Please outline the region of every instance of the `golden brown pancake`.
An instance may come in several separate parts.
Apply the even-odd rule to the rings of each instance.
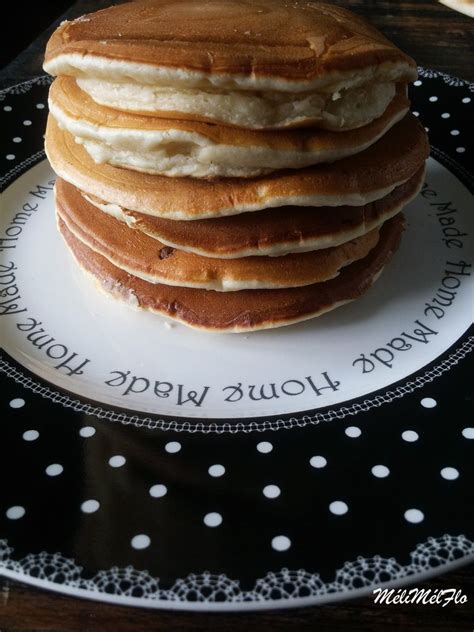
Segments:
[[[59,228],[68,246],[80,267],[93,276],[103,290],[126,303],[172,318],[194,328],[215,332],[245,332],[287,325],[312,318],[359,297],[368,289],[398,248],[403,228],[403,217],[398,215],[383,225],[378,244],[367,257],[352,264],[343,270],[339,276],[327,282],[296,288],[272,290],[250,290],[226,293],[150,283],[133,276],[118,268],[105,258],[87,247],[69,231],[63,221],[59,218]]]
[[[331,162],[360,152],[369,147],[407,114],[409,105],[404,86],[399,86],[396,95],[382,116],[366,126],[344,133],[327,131],[315,128],[288,130],[255,131],[188,120],[168,119],[127,113],[99,105],[77,86],[75,79],[68,77],[59,77],[52,84],[49,94],[49,108],[58,124],[72,134],[85,148],[96,163],[105,163],[147,173],[155,173],[172,177],[255,177],[280,169],[289,168],[294,169],[324,162]]]
[[[252,256],[275,256],[339,246],[376,228],[399,212],[418,194],[424,179],[423,167],[407,182],[397,187],[388,195],[369,204],[358,207],[343,206],[339,207],[282,207],[260,211],[256,213],[243,213],[224,218],[197,220],[191,222],[170,220],[134,212],[114,205],[108,205],[102,201],[84,194],[91,203],[127,223],[130,227],[141,231],[168,246],[204,256],[222,258],[236,258]],[[58,178],[57,186],[66,189],[73,186]]]
[[[312,123],[327,129],[353,129],[364,125],[382,115],[394,94],[395,83],[411,81],[417,77],[415,63],[361,18],[340,8],[325,3],[276,0],[148,0],[109,8],[62,24],[48,42],[44,69],[54,75],[76,76],[79,84],[97,102],[117,109],[172,118],[212,121],[243,128],[264,129],[304,126]]]
[[[70,231],[90,248],[105,257],[115,265],[140,278],[150,282],[221,291],[232,291],[251,289],[294,287],[326,281],[338,275],[341,268],[367,255],[376,246],[379,236],[377,229],[337,247],[298,254],[291,254],[281,257],[250,257],[227,260],[205,257],[170,248],[139,231],[132,230],[124,223],[97,209],[85,200],[79,191],[73,187],[63,188],[60,181],[56,193],[57,212]]]
[[[111,166],[95,164],[85,150],[75,142],[71,134],[61,130],[50,116],[46,134],[45,148],[52,167],[59,176],[84,192],[105,201],[133,211],[174,220],[191,220],[223,216],[287,205],[302,206],[359,206],[388,195],[394,188],[410,179],[423,165],[430,151],[425,130],[415,117],[408,115],[388,132],[376,143],[363,152],[328,165],[318,165],[294,171],[284,171],[254,179],[220,179],[211,181],[192,178],[168,178],[163,176],[140,173]]]
[[[382,115],[395,94],[395,84],[414,80],[417,76],[416,64],[361,18],[343,9],[326,3],[273,0],[149,0],[145,2],[124,3],[62,24],[48,41],[44,69],[51,74],[76,77],[79,85],[95,102],[120,110],[161,117],[213,122],[247,129],[277,129],[315,125],[324,129],[345,130],[364,126]]]
[[[53,34],[46,49],[45,64],[47,71],[61,56],[73,54],[109,60],[119,60],[163,68],[202,73],[205,77],[222,76],[229,82],[232,78],[271,79],[278,85],[281,81],[308,83],[329,73],[363,69],[374,65],[399,63],[409,68],[415,68],[415,63],[360,17],[339,7],[321,2],[289,2],[274,0],[222,0],[218,1],[157,0],[120,4],[63,24]],[[73,67],[78,74],[86,72],[79,59]]]

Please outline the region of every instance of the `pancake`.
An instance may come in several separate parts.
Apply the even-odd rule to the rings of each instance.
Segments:
[[[147,173],[155,173],[172,177],[256,177],[280,169],[290,168],[294,169],[324,162],[331,162],[360,152],[369,147],[407,114],[409,105],[405,89],[400,86],[397,93],[382,116],[366,126],[343,134],[314,128],[301,130],[253,131],[199,122],[129,114],[98,105],[84,92],[78,88],[76,81],[69,77],[60,77],[52,83],[49,95],[49,109],[59,125],[73,135],[76,141],[82,144],[96,163],[105,163]]]
[[[461,12],[470,17],[474,17],[474,0],[440,0],[440,2],[448,7],[457,11]]]
[[[139,231],[132,230],[125,224],[98,210],[84,199],[80,192],[73,187],[63,187],[60,180],[56,192],[56,208],[58,214],[72,234],[91,249],[108,259],[111,263],[133,275],[149,282],[228,292],[250,289],[262,289],[303,286],[328,280],[337,276],[341,268],[367,255],[375,246],[379,238],[377,229],[337,247],[299,254],[291,254],[281,257],[251,257],[225,260],[200,256],[168,247]]]
[[[411,178],[423,165],[430,151],[425,130],[414,116],[408,115],[377,142],[363,152],[328,165],[318,165],[298,170],[280,171],[260,178],[248,179],[225,178],[214,180],[190,178],[175,178],[141,173],[104,164],[95,164],[83,147],[77,144],[71,134],[59,128],[53,118],[49,117],[45,140],[46,153],[54,171],[62,178],[86,193],[107,202],[138,212],[174,220],[190,220],[232,215],[287,205],[300,206],[360,206],[388,195],[393,189]]]
[[[255,129],[316,125],[328,129],[351,129],[362,126],[381,116],[393,97],[396,83],[412,81],[417,75],[415,62],[391,43],[363,19],[344,9],[326,3],[276,0],[152,0],[147,2],[124,3],[62,24],[53,34],[47,45],[44,68],[50,74],[76,76],[80,86],[98,103],[118,109],[172,118],[208,121]]]
[[[213,219],[197,220],[190,222],[163,219],[123,209],[116,205],[110,205],[90,196],[83,194],[94,206],[126,223],[132,228],[139,230],[168,246],[204,256],[228,259],[253,256],[279,256],[296,252],[302,252],[338,246],[373,230],[398,213],[419,193],[424,180],[423,167],[417,174],[383,198],[361,207],[283,207]],[[73,186],[58,178],[57,187],[69,188]]]
[[[403,228],[403,218],[399,214],[382,226],[379,243],[367,257],[345,268],[339,276],[327,282],[297,288],[273,290],[250,290],[223,294],[218,292],[147,283],[118,268],[74,237],[63,222],[59,219],[59,229],[78,264],[97,281],[100,288],[110,295],[132,306],[142,308],[176,320],[191,327],[212,332],[247,332],[287,325],[315,317],[359,297],[370,287],[398,248]]]

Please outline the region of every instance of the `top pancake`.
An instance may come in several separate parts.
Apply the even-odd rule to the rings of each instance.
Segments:
[[[395,95],[395,83],[405,83],[417,77],[415,63],[363,20],[347,11],[324,3],[306,2],[288,4],[282,0],[209,0],[201,2],[185,0],[153,0],[122,4],[63,24],[52,36],[47,47],[44,69],[51,74],[76,76],[79,84],[97,103],[121,110],[162,117],[215,122],[250,129],[271,129],[314,125],[326,129],[343,130],[361,127],[381,116]]]
[[[341,72],[355,72],[371,67],[389,64],[398,66],[406,80],[412,78],[416,67],[413,61],[361,18],[346,10],[326,3],[276,0],[155,0],[120,4],[62,24],[53,34],[47,45],[44,69],[53,74],[93,75],[105,78],[124,78],[126,68],[117,62],[137,63],[135,78],[146,83],[158,83],[168,77],[182,85],[214,86],[295,91],[304,91],[336,80]]]

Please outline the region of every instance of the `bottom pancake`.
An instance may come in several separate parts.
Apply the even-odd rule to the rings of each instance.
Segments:
[[[68,229],[64,222],[58,217],[59,230],[80,267],[94,277],[104,291],[127,303],[171,318],[191,327],[212,332],[247,332],[293,324],[322,314],[359,297],[372,285],[399,246],[404,224],[403,217],[398,215],[382,226],[378,243],[366,257],[344,268],[336,278],[324,282],[297,288],[269,290],[244,290],[224,294],[217,291],[187,288],[151,283],[133,276],[117,267],[77,239]]]

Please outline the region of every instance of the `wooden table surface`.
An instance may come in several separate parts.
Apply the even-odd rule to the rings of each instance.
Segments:
[[[18,582],[0,579],[0,632],[87,632],[98,629],[102,632],[133,630],[138,632],[167,631],[177,630],[181,632],[204,630],[230,631],[246,629],[270,630],[276,632],[285,630],[366,631],[392,630],[442,632],[472,632],[474,628],[474,572],[472,566],[448,573],[430,581],[419,583],[419,587],[436,589],[455,588],[463,591],[468,597],[468,603],[460,606],[375,605],[371,597],[358,599],[320,607],[250,614],[218,614],[184,613],[144,610],[109,605],[72,598],[31,588]],[[393,41],[416,59],[419,64],[459,76],[470,81],[474,81],[473,46],[473,32],[474,20],[452,11],[435,1],[377,0],[342,0],[334,3],[348,7],[367,17]],[[44,47],[53,26],[42,34],[14,61],[0,73],[0,88],[29,79],[42,73],[41,66]],[[79,0],[60,19],[69,19],[111,4],[100,0]]]

